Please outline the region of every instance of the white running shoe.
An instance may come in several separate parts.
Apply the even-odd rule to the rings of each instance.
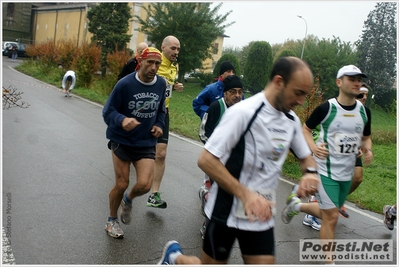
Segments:
[[[321,225],[317,218],[309,214],[306,214],[303,220],[303,224],[307,226],[309,226],[318,231],[320,231]]]

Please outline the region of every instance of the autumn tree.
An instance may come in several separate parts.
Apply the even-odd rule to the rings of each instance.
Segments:
[[[126,43],[129,42],[132,35],[127,34],[129,27],[129,22],[132,17],[130,8],[127,3],[118,3],[110,2],[106,3],[104,2],[92,7],[87,13],[87,17],[89,21],[87,30],[93,34],[91,41],[97,46],[101,47],[101,59],[102,75],[105,76],[107,63],[106,64],[107,54],[116,50],[122,50],[126,47]]]
[[[175,2],[173,3],[163,2],[151,4],[143,7],[148,14],[145,20],[139,16],[135,16],[139,21],[141,25],[138,30],[148,35],[148,40],[159,49],[161,49],[161,45],[164,38],[169,35],[173,35],[180,40],[181,49],[177,60],[179,68],[178,77],[181,82],[184,78],[184,74],[189,71],[202,67],[202,63],[206,58],[211,58],[213,53],[216,53],[217,48],[213,45],[218,36],[222,36],[226,28],[235,22],[224,24],[231,11],[223,15],[219,15],[218,12],[223,3],[218,4],[215,8],[211,8],[211,3],[185,2]]]
[[[357,66],[368,76],[368,83],[373,90],[375,103],[385,108],[392,104],[392,100],[396,98],[396,92],[392,88],[396,79],[397,49],[397,32],[396,9],[397,5],[396,2],[378,2],[374,10],[370,12],[365,22],[363,32],[361,38],[356,43],[360,55],[360,59]]]

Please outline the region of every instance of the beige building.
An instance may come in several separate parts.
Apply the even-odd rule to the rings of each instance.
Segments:
[[[88,26],[87,13],[93,5],[98,4],[94,2],[92,3],[58,4],[54,5],[38,7],[33,9],[32,38],[35,44],[53,40],[56,42],[62,40],[73,40],[78,46],[86,42],[89,43],[92,35],[88,30]],[[138,15],[144,20],[147,15],[145,11],[142,7],[151,4],[147,2],[128,2],[131,9],[133,19],[130,23],[128,34],[132,35],[130,41],[126,46],[135,52],[138,43],[143,42],[148,42],[146,34],[135,30],[140,26],[139,21],[133,17]],[[204,61],[202,69],[206,72],[211,72],[222,54],[223,42],[225,36],[220,36],[213,44],[218,53],[213,54],[213,58]]]

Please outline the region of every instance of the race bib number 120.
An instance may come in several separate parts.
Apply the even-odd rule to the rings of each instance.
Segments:
[[[358,135],[340,134],[336,134],[335,137],[335,150],[337,154],[346,155],[357,154],[358,152],[358,145],[360,141],[360,137]]]

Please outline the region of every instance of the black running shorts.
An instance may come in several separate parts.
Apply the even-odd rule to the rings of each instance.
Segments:
[[[228,259],[233,245],[236,239],[238,240],[240,249],[242,255],[275,255],[275,250],[274,227],[265,231],[256,232],[254,231],[246,231],[228,227],[225,225],[207,219],[205,236],[203,244],[203,251],[212,258],[219,261],[224,261]]]
[[[154,159],[155,161],[155,146],[149,147],[133,147],[110,141],[108,146],[112,149],[114,153],[119,159],[127,161],[137,161],[144,158]]]

